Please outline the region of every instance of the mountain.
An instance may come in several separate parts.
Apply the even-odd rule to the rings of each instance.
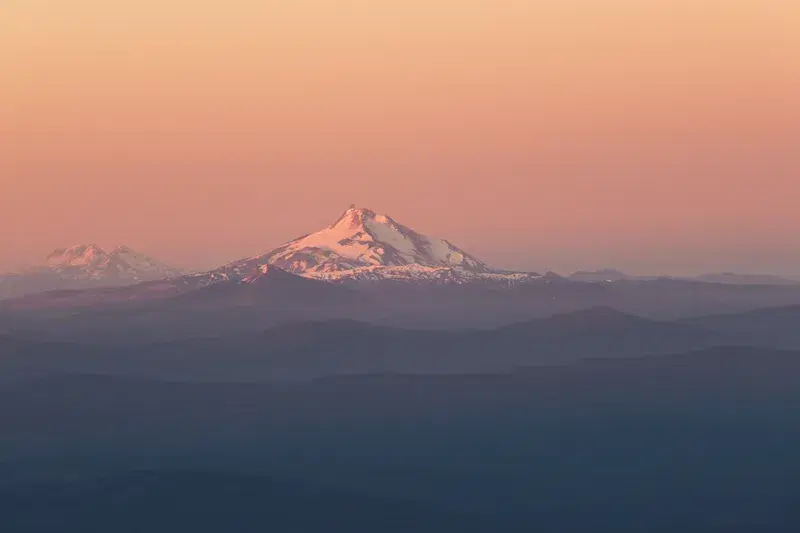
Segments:
[[[166,278],[181,275],[180,271],[150,257],[125,246],[120,246],[108,253],[95,244],[74,246],[66,249],[58,249],[52,252],[46,259],[46,268],[66,278],[78,280],[87,279],[102,281],[122,281],[139,282]]]
[[[577,271],[567,277],[572,281],[589,282],[612,282],[631,279],[633,278],[625,273],[615,269],[602,269],[594,271]]]
[[[403,281],[430,281],[443,284],[457,284],[475,281],[514,283],[540,278],[539,274],[506,272],[493,269],[483,262],[447,241],[421,234],[387,216],[368,209],[351,206],[331,225],[319,231],[297,238],[261,255],[237,261],[208,274],[214,278],[229,279],[242,279],[266,265],[273,265],[291,273],[332,282]]]
[[[120,246],[109,252],[92,243],[54,250],[47,256],[43,265],[22,272],[0,275],[0,299],[13,298],[53,290],[70,290],[127,285],[168,278],[181,275],[181,271],[125,246]]]
[[[385,215],[379,215],[368,209],[351,207],[327,228],[291,241],[256,259],[274,264],[288,271],[300,274],[329,272],[366,267],[393,267],[415,265],[433,268],[452,267],[475,273],[492,272],[487,265],[446,241],[425,236],[397,222]]]
[[[788,278],[767,274],[747,274],[725,273],[710,273],[695,277],[694,280],[712,283],[716,283],[738,285],[775,285],[779,286],[792,285],[798,285],[800,282]]]
[[[602,269],[594,271],[578,271],[568,276],[571,281],[599,283],[603,282],[607,283],[623,281],[650,281],[660,279],[671,279],[687,281],[733,285],[756,285],[779,286],[799,285],[800,281],[778,276],[767,274],[710,273],[692,277],[648,276],[633,276],[615,269]]]

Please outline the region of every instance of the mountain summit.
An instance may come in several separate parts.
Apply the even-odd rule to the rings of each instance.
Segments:
[[[369,209],[351,206],[331,225],[319,231],[297,238],[261,255],[235,262],[222,268],[226,277],[244,278],[257,271],[264,265],[272,265],[295,274],[329,281],[420,280],[436,280],[442,282],[458,282],[479,278],[500,276],[510,280],[509,274],[496,271],[483,262],[445,240],[427,236],[399,223],[387,215],[379,214]],[[529,274],[514,274],[518,277],[527,277]]]

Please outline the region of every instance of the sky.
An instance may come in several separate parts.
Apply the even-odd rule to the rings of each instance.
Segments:
[[[53,249],[79,243],[125,244],[179,266],[201,269],[255,254],[329,224],[352,202],[385,213],[416,230],[447,239],[497,267],[557,271],[615,267],[635,273],[766,272],[800,276],[800,6],[796,0],[236,0],[216,1],[186,0],[0,0],[0,271],[38,262]]]

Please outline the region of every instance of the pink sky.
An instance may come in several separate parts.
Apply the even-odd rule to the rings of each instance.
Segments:
[[[0,269],[37,261],[53,248],[79,243],[126,244],[183,267],[207,267],[262,251],[330,223],[352,202],[386,213],[415,229],[448,239],[498,267],[563,270],[612,266],[636,272],[766,271],[800,275],[800,7],[796,0],[568,0],[553,2],[525,0],[325,0],[194,2],[187,0],[105,1],[5,0],[0,15]]]

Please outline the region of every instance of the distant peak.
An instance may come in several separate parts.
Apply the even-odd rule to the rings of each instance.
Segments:
[[[73,277],[77,279],[112,279],[116,280],[125,279],[137,280],[148,279],[160,279],[179,274],[178,270],[123,245],[118,246],[109,253],[95,244],[80,244],[66,248],[60,248],[55,250],[48,255],[44,266],[60,274]]]

